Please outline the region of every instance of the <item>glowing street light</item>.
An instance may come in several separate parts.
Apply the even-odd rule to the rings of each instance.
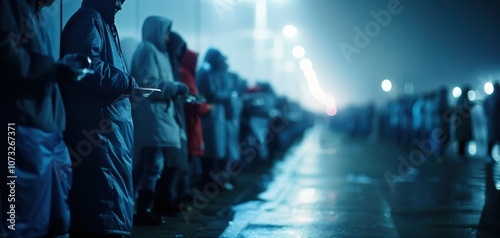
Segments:
[[[328,107],[327,110],[327,114],[331,117],[335,116],[338,112],[336,107],[335,106],[333,107]]]
[[[388,92],[392,90],[392,84],[390,80],[386,79],[382,82],[381,86],[384,92]]]
[[[491,95],[494,91],[494,87],[492,83],[491,82],[487,82],[484,86],[484,90],[486,94]]]
[[[295,26],[291,25],[288,25],[283,28],[283,35],[284,33],[285,37],[290,38],[294,38],[297,34],[297,30]]]
[[[306,70],[304,72],[304,76],[307,78],[305,79],[316,78],[316,74],[315,70],[311,69]]]
[[[455,87],[452,92],[453,96],[453,97],[457,98],[461,96],[462,95],[462,91],[460,87]]]
[[[308,59],[302,59],[300,62],[300,68],[304,71],[305,71],[309,70],[313,68],[312,62]]]
[[[467,97],[468,97],[470,101],[474,101],[476,98],[476,92],[472,90],[467,93]]]
[[[305,49],[301,46],[295,46],[292,51],[294,57],[299,59],[305,56]]]

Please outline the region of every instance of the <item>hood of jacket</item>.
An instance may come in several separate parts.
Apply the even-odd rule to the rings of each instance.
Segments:
[[[117,0],[83,0],[82,3],[82,7],[86,7],[91,8],[99,12],[104,20],[109,24],[113,25],[115,22],[115,16],[117,12]],[[122,4],[126,1],[125,0],[121,0],[121,4]]]
[[[183,38],[177,33],[175,32],[171,32],[170,34],[170,38],[167,45],[169,55],[171,56],[173,60],[175,60],[180,63],[184,57],[187,48],[187,44]]]
[[[143,25],[142,32],[143,40],[152,43],[156,48],[162,52],[167,53],[168,51],[167,47],[166,36],[171,34],[171,29],[173,22],[170,20],[163,17],[155,16],[149,16],[145,21]]]
[[[197,63],[199,55],[197,52],[187,49],[181,64],[182,69],[183,68],[193,75],[195,75],[197,66]]]
[[[204,61],[206,62],[212,67],[216,69],[218,69],[222,68],[226,65],[226,61],[227,59],[219,50],[214,48],[209,48],[206,54]]]

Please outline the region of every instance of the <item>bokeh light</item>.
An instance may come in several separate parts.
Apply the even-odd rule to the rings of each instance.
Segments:
[[[485,93],[489,95],[491,95],[494,91],[494,87],[492,83],[491,82],[487,82],[486,84],[485,82],[484,89]]]
[[[383,91],[388,92],[392,90],[392,82],[390,80],[386,79],[382,82],[381,86],[383,90]]]
[[[457,98],[461,96],[462,95],[462,91],[460,87],[455,87],[452,92],[453,96],[453,97]]]
[[[288,25],[283,28],[283,35],[284,33],[285,37],[290,38],[294,38],[297,34],[297,28],[295,26],[291,25]]]
[[[305,49],[301,46],[295,46],[292,51],[292,53],[294,57],[299,59],[304,57],[305,55]]]

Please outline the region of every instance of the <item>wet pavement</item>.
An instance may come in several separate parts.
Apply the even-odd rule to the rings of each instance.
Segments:
[[[411,149],[369,138],[350,138],[334,134],[321,127],[316,127],[307,134],[303,142],[292,148],[284,157],[268,170],[245,173],[233,178],[239,189],[229,193],[222,193],[205,209],[191,214],[192,221],[189,225],[180,217],[153,232],[151,228],[136,228],[134,237],[320,237],[500,237],[500,166],[488,164],[485,158],[472,158],[466,162],[451,155],[445,164],[421,157],[426,152],[417,148]]]

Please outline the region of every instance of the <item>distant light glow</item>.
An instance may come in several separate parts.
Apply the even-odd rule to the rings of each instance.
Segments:
[[[386,79],[382,82],[381,86],[383,90],[383,91],[388,92],[392,90],[392,82],[390,80]]]
[[[411,83],[407,83],[406,82],[405,87],[404,89],[406,94],[410,94],[409,95],[414,93],[414,85]]]
[[[469,143],[469,147],[468,150],[469,154],[473,156],[477,154],[477,146],[476,142],[473,141]]]
[[[462,95],[462,91],[460,87],[455,87],[452,92],[453,96],[453,97],[457,98],[461,96]]]
[[[469,100],[473,101],[476,100],[476,92],[471,90],[471,91],[468,92],[467,95],[469,99]]]
[[[285,37],[290,38],[294,38],[297,34],[297,30],[295,26],[291,25],[288,25],[283,28],[283,35],[284,33]]]
[[[316,194],[316,189],[312,188],[302,188],[298,193],[298,202],[301,203],[314,203],[318,198]]]
[[[484,90],[486,94],[491,95],[494,91],[494,87],[492,83],[491,82],[487,82],[484,86]]]
[[[338,112],[336,107],[329,107],[327,110],[327,114],[331,117],[335,116],[337,113]]]
[[[312,69],[308,69],[310,70],[306,70],[305,69],[304,74],[306,78],[307,79],[312,78],[316,78],[316,72]]]
[[[295,46],[292,51],[292,53],[294,57],[299,59],[304,57],[305,55],[305,49],[301,46]]]
[[[326,106],[329,108],[335,107],[336,105],[336,100],[333,96],[329,95],[325,95],[324,101]]]
[[[321,102],[323,102],[322,101],[324,97],[324,93],[319,84],[317,79],[316,78],[312,78],[307,80],[308,82],[309,90],[313,97],[317,100]]]
[[[496,162],[500,162],[500,147],[499,145],[495,145],[493,148],[492,156],[493,158]],[[499,183],[500,185],[500,182]]]
[[[313,68],[312,62],[308,59],[302,59],[300,62],[300,68],[304,71],[309,70]]]

